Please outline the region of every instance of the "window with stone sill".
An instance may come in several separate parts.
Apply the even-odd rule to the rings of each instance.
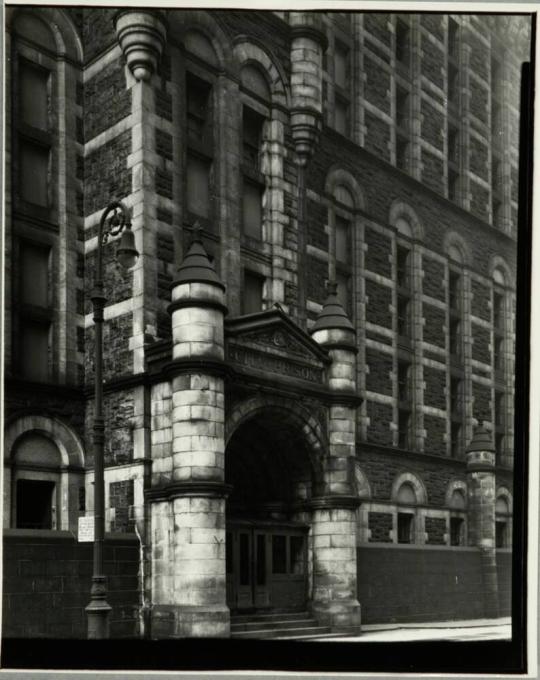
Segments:
[[[459,25],[456,21],[449,17],[448,22],[448,53],[450,57],[457,58],[459,51]]]
[[[38,242],[22,240],[18,240],[18,277],[16,292],[19,301],[17,318],[14,323],[18,325],[18,341],[14,350],[16,361],[21,377],[33,381],[44,382],[49,380],[51,376],[52,305],[51,250],[50,246]]]
[[[405,89],[399,86],[396,86],[396,125],[403,130],[407,130],[409,125],[410,113],[410,99],[409,92]]]
[[[397,134],[396,139],[396,167],[402,171],[407,172],[409,168],[409,140],[405,137]]]
[[[398,360],[398,400],[402,403],[411,401],[411,365],[408,361]]]
[[[457,104],[459,99],[459,70],[457,66],[450,63],[448,66],[448,74],[447,91],[448,99],[451,104]]]
[[[458,459],[463,457],[463,429],[461,423],[451,422],[450,429],[450,454],[453,459]]]
[[[240,132],[241,139],[242,207],[242,229],[244,235],[257,240],[263,240],[263,224],[265,217],[264,199],[266,188],[266,178],[264,172],[264,146],[266,125],[270,119],[271,111],[271,92],[265,76],[258,67],[252,64],[248,64],[241,69],[241,86],[242,114]]]
[[[263,305],[264,277],[259,274],[248,270],[244,270],[242,298],[242,314],[249,314],[262,311]]]
[[[351,52],[348,46],[336,41],[334,47],[334,129],[341,134],[349,137],[351,126],[350,112],[351,108],[351,79],[350,74],[351,66],[350,62],[351,58]]]
[[[459,173],[453,170],[449,169],[448,174],[448,199],[451,201],[457,202],[459,198]]]
[[[495,394],[494,412],[495,416],[495,423],[496,427],[504,427],[505,423],[505,397],[504,393],[500,391],[496,391]]]
[[[496,432],[495,435],[495,444],[496,464],[502,464],[505,451],[505,437],[504,433]]]
[[[496,531],[495,540],[495,548],[499,549],[507,547],[507,522],[503,520],[496,520],[495,527]]]
[[[411,33],[409,25],[403,19],[397,19],[395,30],[395,53],[396,61],[403,66],[409,67],[411,52]]]
[[[50,166],[52,141],[50,117],[50,107],[51,72],[38,64],[20,57],[17,62],[18,88],[14,96],[16,107],[15,127],[18,131],[15,150],[15,162],[18,169],[17,193],[20,200],[43,209],[49,209],[51,205],[50,184],[51,170]]]
[[[196,76],[187,70],[186,75],[186,122],[188,141],[213,147],[213,137],[211,124],[212,118],[212,87],[210,83]]]
[[[339,185],[334,188],[333,203],[329,209],[329,221],[331,225],[333,219],[333,225],[335,278],[337,283],[337,291],[338,299],[350,318],[353,319],[353,282],[352,278],[353,268],[353,244],[352,239],[353,235],[352,228],[353,221],[354,199],[347,187]]]
[[[398,448],[403,449],[412,449],[412,444],[411,428],[412,426],[412,415],[410,410],[401,408],[398,411]]]
[[[411,306],[410,297],[405,295],[400,294],[397,298],[397,330],[399,336],[410,339],[411,332]]]
[[[461,378],[451,377],[450,382],[450,411],[453,416],[461,417],[463,414],[463,382]]]
[[[460,517],[450,517],[450,546],[460,546],[464,545],[464,534],[465,522],[464,518]]]
[[[411,285],[411,252],[409,247],[399,244],[397,245],[396,260],[396,271],[397,285],[401,288],[406,289],[410,289]]]

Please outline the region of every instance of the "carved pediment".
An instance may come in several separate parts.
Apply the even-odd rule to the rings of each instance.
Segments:
[[[244,369],[280,374],[290,378],[320,383],[324,382],[324,369],[329,360],[326,350],[321,347],[304,331],[291,320],[287,316],[282,310],[276,308],[267,311],[226,320],[225,330],[227,353],[227,360],[232,364],[240,365]]]

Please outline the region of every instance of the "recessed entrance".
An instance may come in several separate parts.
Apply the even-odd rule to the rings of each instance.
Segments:
[[[241,425],[233,435],[226,450],[225,476],[233,491],[227,502],[226,558],[227,564],[227,603],[231,611],[270,609],[305,609],[308,596],[308,536],[311,518],[301,503],[310,498],[314,478],[312,464],[302,430],[291,423],[290,416],[278,409],[270,409],[260,413]]]
[[[18,528],[33,529],[52,529],[53,525],[53,494],[55,487],[54,482],[22,479],[17,481],[16,514]]]

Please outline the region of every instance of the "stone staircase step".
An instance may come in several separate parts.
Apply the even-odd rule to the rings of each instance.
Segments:
[[[330,633],[331,629],[328,627],[314,625],[310,627],[302,627],[286,629],[257,629],[246,631],[235,632],[230,635],[235,639],[250,638],[265,639],[275,638],[284,639],[296,639],[304,636],[321,636]]]
[[[231,617],[231,624],[242,623],[247,622],[247,623],[259,621],[286,620],[297,620],[307,618],[312,618],[310,614],[304,611],[284,612],[279,612],[273,611],[270,613],[262,613],[235,615],[234,613]]]
[[[318,624],[312,617],[304,617],[306,618],[290,619],[277,619],[269,621],[260,620],[256,621],[244,622],[239,623],[235,622],[231,623],[231,632],[236,632],[254,630],[268,630],[276,628],[277,629],[285,630],[289,628],[297,628],[307,626],[313,626]]]

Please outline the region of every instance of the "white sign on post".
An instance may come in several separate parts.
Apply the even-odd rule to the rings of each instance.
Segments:
[[[78,542],[94,542],[94,516],[82,516],[78,518]]]

